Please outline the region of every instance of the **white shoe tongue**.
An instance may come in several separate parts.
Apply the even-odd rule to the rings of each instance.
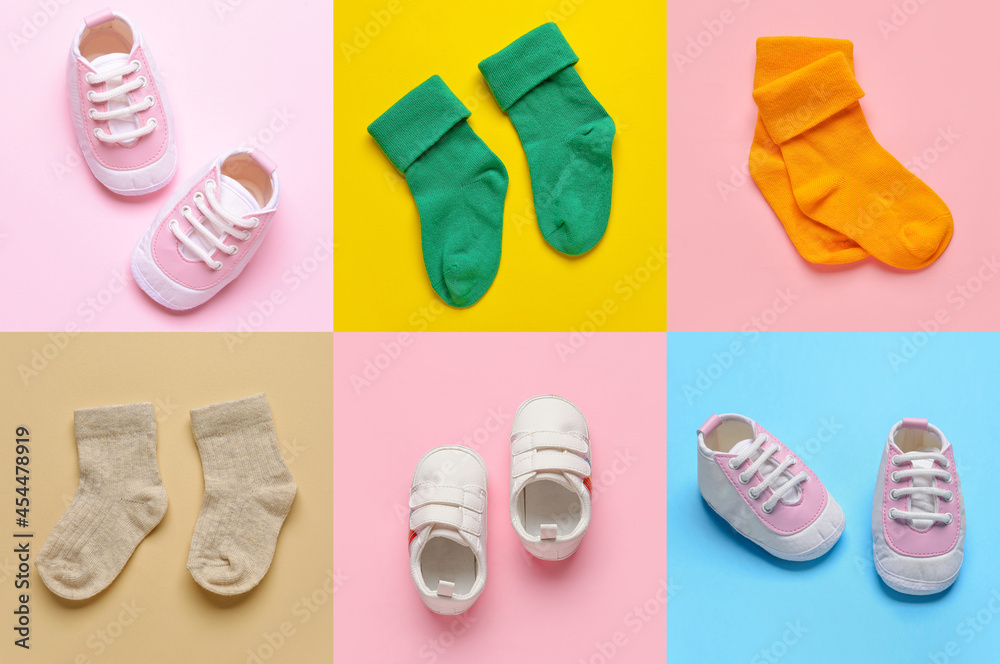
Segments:
[[[910,498],[909,511],[925,513],[935,513],[935,496],[923,494],[912,494]],[[931,487],[935,485],[935,478],[926,476],[917,476],[912,479],[912,486],[916,488],[921,487]],[[911,519],[911,525],[918,530],[925,530],[934,525],[935,521],[926,519]],[[934,467],[934,462],[930,460],[917,460],[912,462],[913,469],[930,469]],[[917,451],[939,453],[940,449],[936,447],[922,447]]]
[[[569,481],[564,474],[560,473],[546,472],[539,472],[532,478],[531,482],[542,481],[552,481],[570,490],[575,492],[576,490]]]
[[[105,55],[99,56],[90,61],[92,67],[99,73],[107,72],[121,67],[129,62],[129,53],[110,53]],[[123,117],[109,120],[109,129],[112,134],[124,133],[138,128],[137,117],[133,114]],[[112,111],[127,107],[131,104],[126,95],[108,100],[108,111]],[[118,77],[106,81],[107,90],[122,85],[123,79]],[[121,142],[126,146],[134,144],[137,139]]]
[[[800,499],[800,485],[796,485],[794,488],[783,495],[780,501],[787,504],[792,504],[796,502]],[[773,456],[763,463],[758,471],[762,477],[767,477],[779,464],[772,462]],[[745,439],[736,443],[730,450],[731,454],[740,454],[745,448],[753,443],[753,439]],[[772,488],[778,488],[785,482],[791,480],[795,475],[787,468],[782,474],[781,479],[776,483],[772,483]],[[759,451],[750,455],[749,460],[754,463],[760,455]],[[765,443],[762,447],[766,447],[769,443]]]
[[[464,546],[469,547],[468,542],[462,537],[458,531],[444,526],[433,526],[428,535],[428,540],[437,537],[442,537],[456,542]]]
[[[100,73],[123,66],[128,62],[129,53],[110,53],[102,55],[90,60],[91,66]]]
[[[219,179],[218,197],[220,203],[225,210],[239,216],[259,211],[260,207],[252,194],[236,180],[221,173]]]
[[[223,174],[219,174],[218,181],[219,185],[216,194],[223,209],[230,213],[241,217],[254,212],[260,209],[251,193],[237,181]],[[197,232],[193,232],[188,236],[210,254],[215,250],[214,244]],[[227,242],[228,234],[207,220],[201,220],[203,225],[217,237]],[[182,245],[180,253],[190,260],[198,260],[197,256],[192,253],[186,246]],[[192,206],[192,212],[196,217],[200,216],[198,209]]]

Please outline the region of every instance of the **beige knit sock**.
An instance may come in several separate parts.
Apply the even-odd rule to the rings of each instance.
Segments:
[[[56,524],[39,552],[36,565],[43,582],[55,594],[68,599],[81,600],[99,593],[116,578],[140,542],[161,520],[167,508],[167,496],[159,474],[156,453],[156,427],[154,407],[150,402],[75,410],[75,427],[79,456],[80,477],[77,491],[69,507]]]
[[[282,458],[266,396],[259,394],[242,399],[215,404],[191,411],[192,427],[202,461],[205,483],[205,493],[192,541],[187,568],[198,583],[207,590],[223,595],[234,595],[246,592],[256,586],[267,572],[273,557],[279,532],[292,504],[297,487]]]

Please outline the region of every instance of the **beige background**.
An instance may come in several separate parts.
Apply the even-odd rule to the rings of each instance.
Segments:
[[[0,334],[0,610],[3,614],[0,662],[124,664],[165,663],[323,663],[332,661],[332,594],[338,582],[332,572],[332,334],[254,333],[242,338],[232,334],[91,333],[74,335]],[[157,410],[159,465],[170,503],[164,519],[139,546],[115,582],[94,598],[74,603],[55,596],[39,581],[33,559],[75,492],[78,479],[77,451],[73,433],[73,409],[152,400]],[[268,397],[283,455],[300,489],[281,533],[271,569],[257,588],[237,598],[222,598],[200,588],[184,568],[203,492],[203,478],[199,456],[190,429],[189,409],[264,391]],[[28,652],[13,645],[14,573],[14,437],[20,424],[31,431],[30,529],[34,534],[31,574],[32,648]]]

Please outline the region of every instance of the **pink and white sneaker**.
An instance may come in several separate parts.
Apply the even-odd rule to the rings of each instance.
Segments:
[[[112,192],[122,195],[143,195],[159,190],[173,178],[177,165],[177,153],[171,114],[157,69],[138,29],[124,14],[106,10],[87,16],[74,37],[68,64],[68,91],[75,134],[83,155],[95,177]]]
[[[951,446],[944,434],[925,419],[906,418],[895,424],[889,432],[881,461],[872,512],[873,549],[876,569],[885,583],[898,592],[915,595],[927,595],[943,591],[956,580],[962,564],[966,526],[961,488]]]
[[[262,152],[241,149],[223,154],[171,196],[137,244],[132,257],[132,272],[137,283],[158,304],[174,310],[186,310],[204,304],[241,273],[260,246],[269,229],[279,201],[279,186],[274,163]]]
[[[755,421],[738,414],[711,415],[698,431],[698,482],[702,495],[709,505],[737,531],[773,555],[789,561],[805,561],[815,559],[831,549],[845,529],[845,518],[842,510],[813,472],[784,445]]]

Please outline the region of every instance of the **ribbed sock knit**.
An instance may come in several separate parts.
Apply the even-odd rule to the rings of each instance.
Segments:
[[[187,568],[197,582],[206,589],[221,595],[237,595],[248,591],[259,583],[270,567],[280,530],[293,502],[297,487],[281,455],[268,403],[264,393],[244,398],[191,410],[192,428],[201,458],[205,480],[205,493],[192,539]]]
[[[151,402],[75,410],[75,428],[79,455],[80,477],[77,491],[69,507],[56,524],[39,552],[36,565],[43,582],[55,595],[74,600],[86,599],[102,591],[116,578],[138,545],[161,520],[167,508],[167,496],[159,474],[156,453],[156,425],[154,408]]]

